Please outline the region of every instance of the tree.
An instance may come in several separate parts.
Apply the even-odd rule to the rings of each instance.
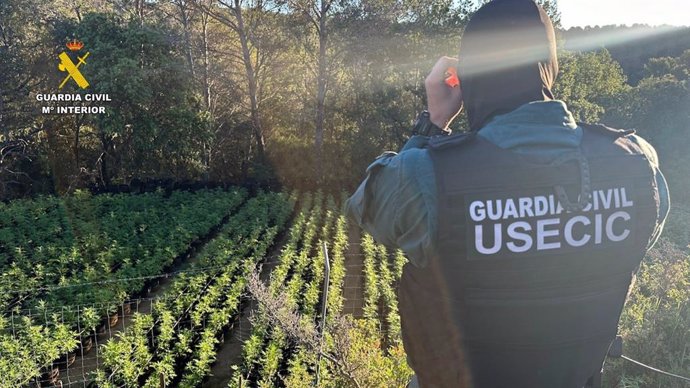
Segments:
[[[646,77],[651,77],[662,78],[669,75],[674,77],[677,80],[690,79],[690,49],[685,51],[678,57],[669,57],[651,58],[644,67]]]
[[[182,59],[168,40],[164,27],[141,25],[137,18],[127,22],[115,16],[104,14],[86,14],[80,23],[64,22],[57,26],[54,35],[55,43],[68,41],[72,35],[80,36],[89,52],[91,59],[82,71],[92,84],[89,89],[90,93],[108,94],[113,101],[108,107],[108,114],[91,116],[84,122],[87,129],[84,135],[98,139],[99,149],[97,155],[92,155],[95,150],[89,150],[91,161],[98,166],[97,175],[102,185],[111,184],[115,180],[126,182],[135,177],[140,179],[153,178],[187,179],[199,173],[202,168],[200,146],[208,135],[203,115],[199,115],[200,104],[193,94],[193,82]],[[52,130],[69,131],[63,127]],[[78,130],[73,136],[79,136]]]
[[[316,181],[321,182],[323,178],[322,159],[324,137],[325,105],[328,86],[329,58],[327,54],[330,42],[330,20],[335,12],[347,3],[337,3],[333,0],[287,0],[286,3],[290,10],[297,15],[301,15],[306,20],[317,40],[316,44],[310,49],[316,52],[315,58],[316,66],[316,87],[314,117],[314,124],[315,130],[314,134],[315,172]]]
[[[277,54],[278,50],[270,50],[258,40],[254,31],[260,28],[266,15],[271,12],[266,9],[267,3],[262,1],[226,0],[218,0],[209,4],[196,0],[194,5],[224,25],[230,28],[239,40],[239,55],[232,53],[227,53],[240,61],[244,68],[246,79],[251,121],[259,159],[263,164],[265,152],[265,141],[262,114],[260,107],[262,86],[260,82],[260,74],[268,69],[271,63],[272,57]]]
[[[44,127],[45,120],[35,118],[35,101],[33,94],[44,78],[45,64],[52,61],[46,54],[50,46],[45,26],[32,21],[46,18],[47,8],[42,2],[33,0],[26,1],[8,0],[0,2],[0,191],[0,199],[33,191],[37,183],[35,179],[42,174],[35,160],[40,158],[37,147],[38,135]]]
[[[564,100],[577,121],[592,122],[597,122],[606,111],[606,107],[613,106],[615,101],[623,94],[629,91],[629,87],[626,83],[626,77],[618,63],[614,61],[608,51],[604,50],[598,52],[580,53],[559,52],[559,73],[554,90],[556,98]]]
[[[194,15],[193,13],[193,9],[190,5],[190,0],[171,0],[171,3],[174,7],[176,11],[176,18],[182,27],[184,38],[185,52],[189,73],[194,77],[196,77],[195,72],[195,65],[192,40],[192,27]]]
[[[690,183],[688,179],[690,162],[687,151],[690,147],[690,114],[687,108],[690,104],[690,93],[688,67],[689,50],[676,57],[651,58],[645,66],[647,76],[639,81],[638,85],[622,95],[618,102],[609,108],[604,119],[609,125],[625,128],[633,128],[654,146],[658,154],[660,164],[669,186],[673,207],[664,231],[664,236],[670,238],[680,246],[688,246],[690,242],[688,215],[690,211],[686,204],[690,201]]]

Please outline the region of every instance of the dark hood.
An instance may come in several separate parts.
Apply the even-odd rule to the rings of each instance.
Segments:
[[[475,131],[484,126],[493,116],[509,112],[526,103],[534,101],[545,101],[554,99],[551,89],[558,72],[555,34],[551,21],[543,9],[530,0],[494,0],[481,7],[473,16],[465,29],[461,42],[458,71],[462,84],[463,98],[471,129]]]

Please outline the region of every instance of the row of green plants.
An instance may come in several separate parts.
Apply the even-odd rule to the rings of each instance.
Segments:
[[[258,290],[254,296],[260,302],[251,337],[244,343],[242,364],[233,366],[235,373],[228,385],[232,388],[243,387],[267,387],[306,388],[315,386],[326,387],[405,387],[413,373],[407,365],[400,334],[400,325],[395,288],[400,278],[406,259],[400,251],[390,255],[385,248],[366,235],[362,241],[365,294],[364,319],[343,314],[343,288],[346,275],[345,258],[349,245],[346,218],[338,212],[334,202],[329,198],[325,213],[320,212],[318,194],[306,217],[310,202],[303,201],[303,211],[293,224],[290,241],[284,247],[279,264],[274,270],[265,291]],[[327,243],[331,268],[325,325],[320,313],[322,300],[324,257],[320,248],[323,242]]]
[[[389,253],[385,246],[376,243],[371,236],[365,234],[362,238],[362,250],[364,254],[364,272],[365,302],[363,309],[364,318],[379,326],[386,335],[386,339],[389,344],[401,344],[401,326],[398,310],[396,289],[402,275],[403,268],[407,260],[401,250]]]
[[[237,299],[227,301],[222,305],[223,309],[216,309],[207,321],[205,330],[201,334],[201,340],[197,345],[194,351],[193,361],[189,362],[185,369],[185,373],[181,380],[180,387],[190,388],[199,386],[208,375],[212,364],[217,357],[214,348],[218,342],[217,338],[227,323],[227,316],[235,313],[235,318],[239,318],[236,314],[239,310],[240,293],[245,296],[247,279],[256,269],[261,260],[265,258],[269,249],[273,244],[278,233],[282,231],[295,205],[297,196],[295,193],[289,200],[289,206],[280,206],[280,202],[276,200],[270,200],[266,203],[272,211],[277,212],[276,218],[270,221],[272,225],[265,230],[263,245],[256,244],[256,240],[250,241],[255,252],[250,256],[251,260],[246,260],[242,265],[241,272],[232,287],[237,294]],[[242,301],[247,300],[242,297]]]
[[[149,278],[159,274],[172,265],[174,261],[194,243],[207,234],[245,200],[247,193],[242,188],[228,191],[218,189],[193,192],[179,191],[167,195],[161,191],[137,195],[123,194],[90,195],[86,191],[62,198],[44,197],[33,201],[21,200],[2,205],[0,231],[0,307],[2,311],[28,312],[34,315],[46,315],[46,309],[52,306],[79,305],[102,305],[111,311],[126,298],[141,291]],[[119,279],[133,279],[126,281],[112,281]]]
[[[371,346],[374,350],[370,356],[372,366],[369,373],[361,376],[367,386],[376,387],[396,387],[403,388],[407,385],[412,375],[412,371],[407,364],[401,336],[401,325],[396,292],[407,259],[401,250],[391,252],[381,244],[376,243],[370,235],[364,234],[361,240],[361,250],[364,255],[364,295],[363,318],[358,327],[362,334],[362,346]]]
[[[320,191],[312,195],[308,193],[302,197],[300,210],[290,230],[289,238],[281,252],[279,261],[271,273],[268,289],[271,295],[284,295],[284,307],[301,313],[302,320],[307,324],[316,320],[323,282],[325,257],[322,248],[324,242],[328,243],[328,250],[338,250],[329,238],[334,229],[338,229],[344,221],[338,222],[339,218],[336,203],[332,196],[325,197]],[[270,387],[279,386],[288,363],[295,363],[294,359],[299,357],[300,352],[281,327],[272,325],[264,315],[263,307],[260,307],[252,328],[252,334],[244,343],[242,364],[233,366],[235,372],[230,382],[230,386],[249,386]],[[340,267],[335,270],[335,281],[340,282],[345,273]],[[333,303],[337,303],[337,298],[332,298]],[[337,261],[342,263],[342,257]]]
[[[328,287],[325,327],[319,326],[324,323],[322,317],[318,315],[317,329],[323,329],[322,346],[321,351],[333,353],[333,349],[336,345],[329,328],[334,326],[341,317],[344,302],[343,289],[345,278],[347,274],[345,263],[345,255],[348,248],[348,228],[345,216],[339,213],[335,221],[333,233],[330,237],[328,253],[330,264],[329,289]],[[285,374],[280,381],[287,387],[311,387],[316,385],[318,379],[319,386],[331,386],[337,379],[338,374],[333,370],[338,367],[331,363],[333,359],[322,358],[319,365],[319,354],[303,344],[298,343],[293,354],[287,361]],[[319,268],[325,268],[320,256],[313,264]],[[342,196],[341,202],[347,197]],[[318,280],[323,281],[321,275]],[[312,324],[314,320],[308,319]],[[317,366],[319,370],[317,376]]]
[[[400,333],[400,320],[395,289],[406,260],[402,252],[398,251],[391,255],[384,246],[377,244],[368,236],[364,236],[361,243],[364,266],[364,295],[363,318],[355,318],[351,315],[344,315],[342,310],[343,300],[343,280],[346,272],[344,260],[348,243],[345,219],[340,217],[333,238],[333,273],[337,273],[329,288],[328,303],[328,314],[323,339],[319,338],[316,344],[308,338],[302,338],[297,340],[291,357],[282,363],[283,372],[273,381],[274,385],[289,388],[309,388],[315,386],[333,388],[347,387],[360,388],[404,388],[411,378],[412,372],[407,364]],[[314,319],[303,312],[301,316],[305,328]],[[271,385],[256,384],[260,387],[267,387]]]
[[[300,261],[294,269],[294,274],[287,286],[288,308],[293,308],[300,314],[305,324],[321,324],[323,317],[321,316],[325,269],[325,254],[323,250],[324,242],[329,252],[329,260],[334,260],[330,263],[335,273],[335,278],[329,278],[329,292],[333,289],[333,281],[338,284],[343,260],[338,260],[340,249],[344,249],[346,245],[339,236],[343,232],[335,201],[329,196],[325,205],[326,209],[321,230],[317,238],[318,242],[313,248],[314,252],[308,265],[303,268],[304,262]],[[265,368],[260,381],[275,384],[284,381],[287,386],[296,382],[302,384],[311,380],[305,376],[301,372],[314,366],[315,362],[309,360],[315,354],[300,344],[286,342],[280,334],[276,341],[269,342],[269,346],[282,346],[284,355],[281,359],[274,359],[270,368]],[[331,307],[326,300],[327,306],[326,316],[333,313]],[[304,248],[299,257],[310,257]],[[342,294],[338,288],[336,295]],[[288,368],[284,373],[280,369]],[[268,386],[266,383],[260,386]]]
[[[215,270],[180,276],[154,306],[152,314],[135,314],[134,320],[136,324],[102,347],[103,365],[96,377],[98,385],[104,387],[155,387],[173,384],[182,387],[195,387],[200,385],[207,376],[216,356],[216,348],[224,332],[239,315],[244,298],[247,278],[255,269],[259,261],[264,258],[292,212],[296,197],[278,193],[262,193],[251,199],[232,217],[216,238],[206,244],[198,254],[197,259],[190,268],[220,268]]]

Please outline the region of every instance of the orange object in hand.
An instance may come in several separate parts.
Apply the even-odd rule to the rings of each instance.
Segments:
[[[445,75],[445,81],[444,79],[445,84],[452,88],[457,87],[460,85],[460,81],[457,74],[455,67],[449,67],[445,72],[444,77]]]

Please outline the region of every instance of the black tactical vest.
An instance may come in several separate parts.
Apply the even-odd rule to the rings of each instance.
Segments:
[[[600,370],[609,346],[616,334],[618,321],[633,276],[643,257],[658,216],[658,193],[652,167],[638,146],[626,136],[630,133],[599,126],[581,125],[585,130],[579,150],[548,164],[496,146],[478,136],[458,135],[432,141],[429,149],[434,164],[438,193],[438,216],[437,257],[431,257],[425,269],[406,264],[399,290],[404,345],[422,388],[521,388],[582,388],[590,376]]]

